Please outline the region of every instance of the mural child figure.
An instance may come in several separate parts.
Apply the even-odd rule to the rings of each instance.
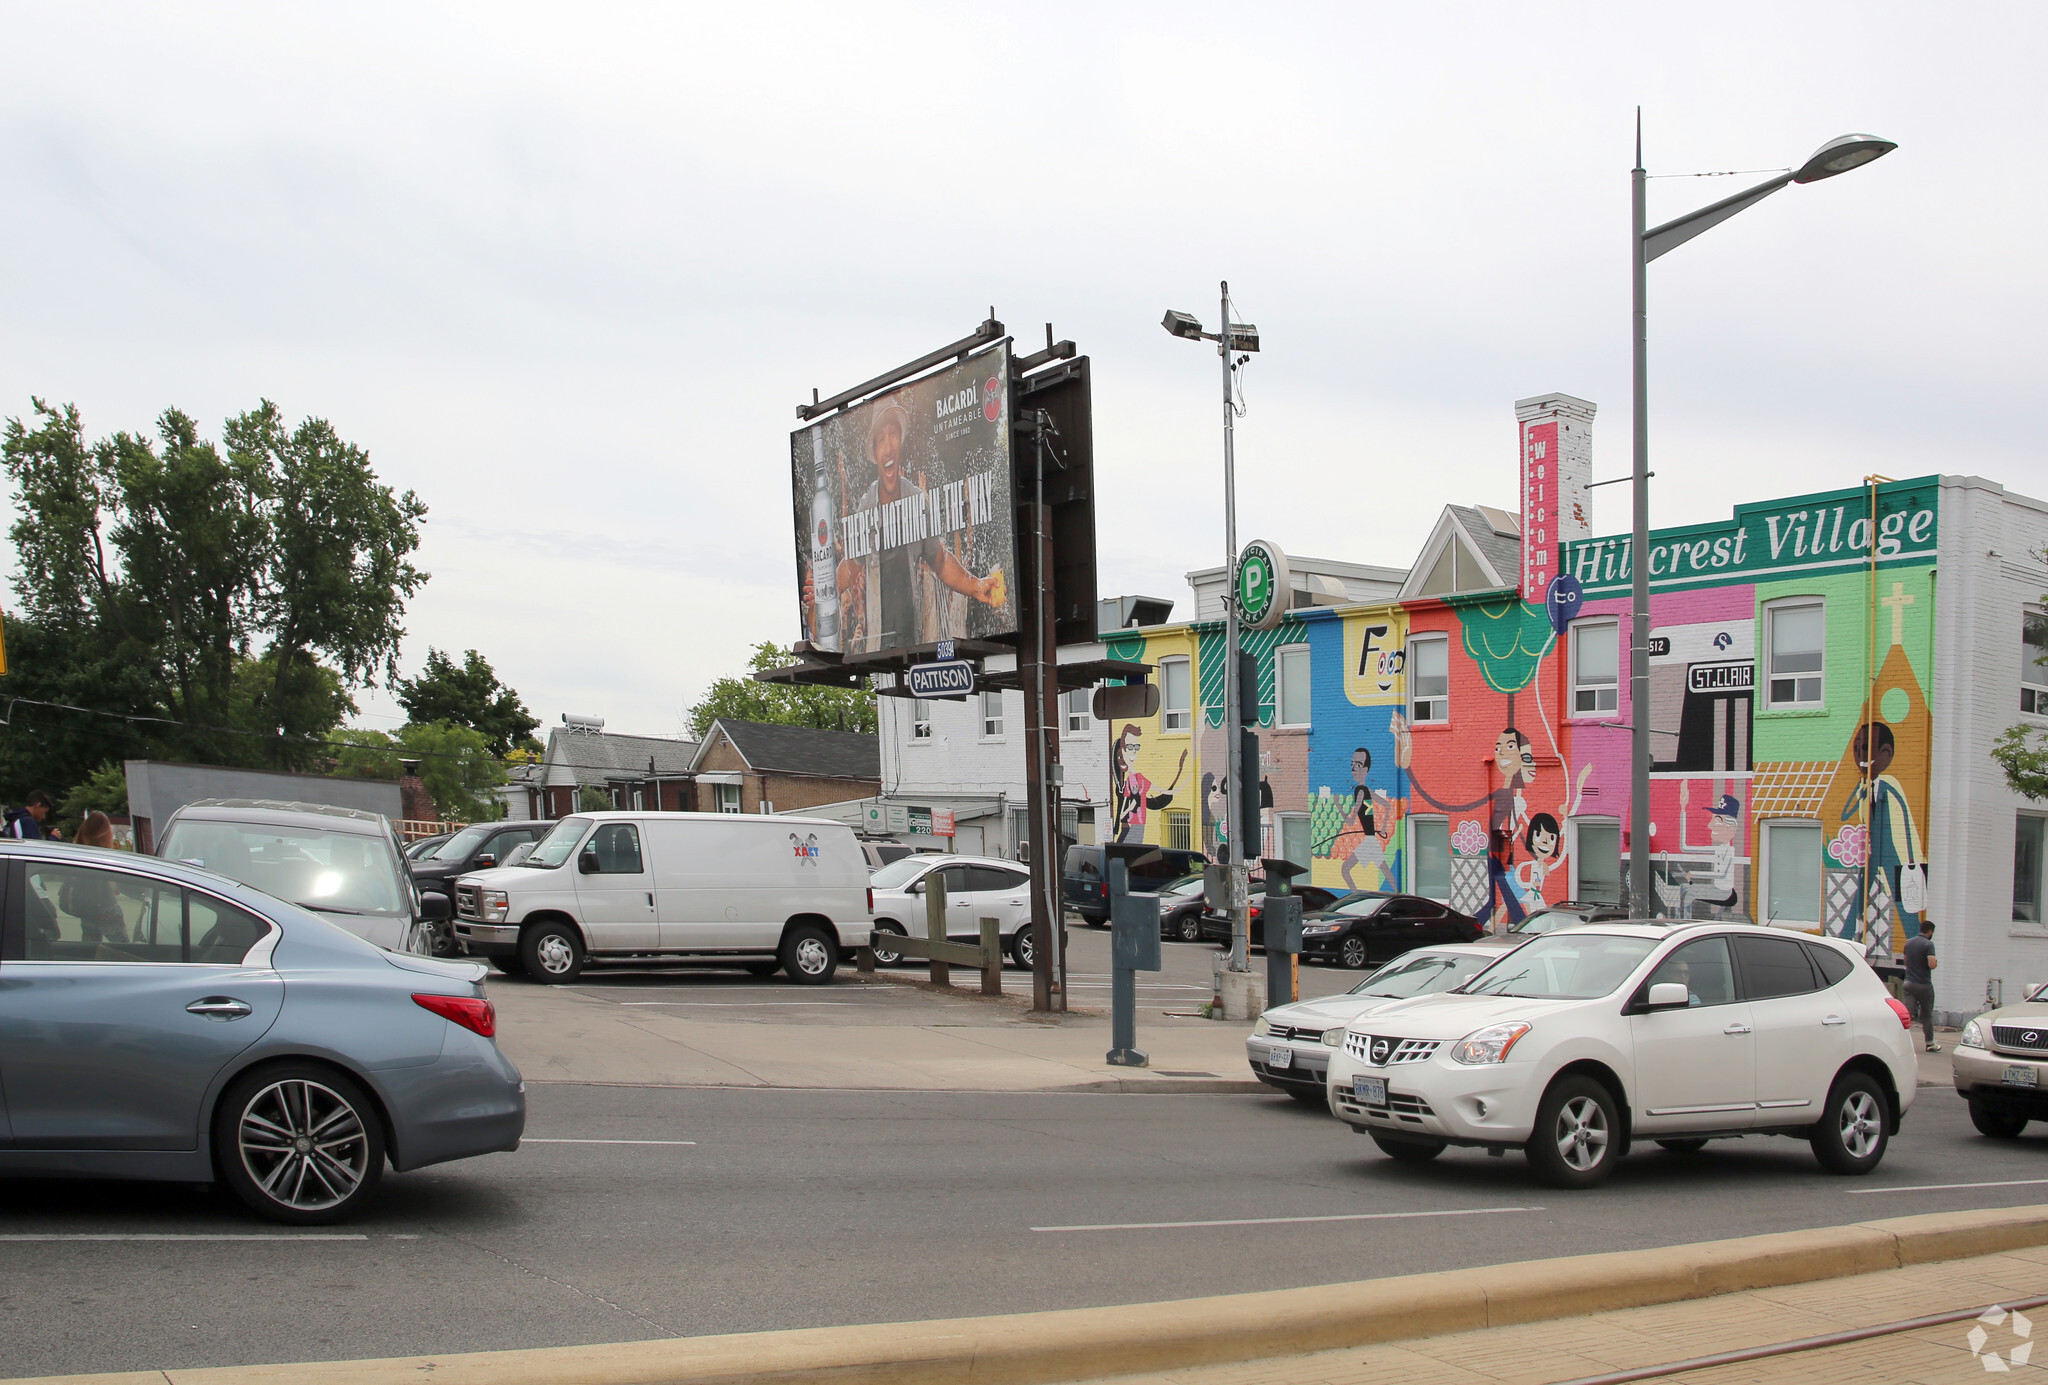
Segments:
[[[1169,805],[1188,759],[1188,751],[1183,749],[1173,780],[1162,790],[1156,791],[1147,777],[1135,769],[1135,761],[1141,745],[1142,731],[1135,723],[1126,723],[1112,750],[1112,766],[1116,808],[1111,841],[1118,843],[1142,841],[1150,811],[1161,810]]]
[[[1342,857],[1341,875],[1348,889],[1390,889],[1396,884],[1387,862],[1387,847],[1398,815],[1394,804],[1385,793],[1372,790],[1368,782],[1372,764],[1371,751],[1362,745],[1352,752],[1351,767],[1354,784],[1344,826],[1339,831],[1329,854]],[[1363,884],[1353,875],[1358,866],[1367,869]]]
[[[1909,802],[1899,781],[1887,772],[1897,752],[1893,729],[1883,721],[1871,721],[1860,726],[1853,739],[1854,759],[1863,773],[1842,809],[1841,820],[1848,821],[1868,804],[1869,865],[1886,883],[1894,909],[1908,937],[1917,935],[1924,912],[1924,858]],[[1890,920],[1869,920],[1871,953],[1890,953]],[[1846,923],[1844,935],[1853,939],[1858,920],[1864,918],[1868,906],[1859,872],[1855,907]],[[1903,877],[1909,869],[1917,878],[1908,883]]]
[[[1525,912],[1544,907],[1544,882],[1565,862],[1562,827],[1555,816],[1547,812],[1537,812],[1529,818],[1522,840],[1530,859],[1512,868],[1509,878]]]
[[[1707,869],[1692,869],[1687,872],[1688,898],[1683,914],[1689,918],[1694,904],[1704,903],[1715,908],[1712,917],[1720,918],[1739,902],[1736,878],[1738,849],[1736,843],[1741,810],[1740,802],[1733,795],[1724,793],[1703,811],[1708,815],[1709,848],[1712,863]],[[1680,849],[1688,853],[1697,849],[1689,841],[1689,817],[1690,781],[1680,780]]]
[[[1414,774],[1412,763],[1412,735],[1404,717],[1396,712],[1389,723],[1395,739],[1397,765],[1407,770],[1412,792],[1445,813],[1465,812],[1485,804],[1488,808],[1488,899],[1474,916],[1482,925],[1491,919],[1497,901],[1510,928],[1526,916],[1509,875],[1515,835],[1529,823],[1526,789],[1535,782],[1534,747],[1528,737],[1511,725],[1502,730],[1496,742],[1495,764],[1501,776],[1501,786],[1476,799],[1462,804],[1446,804],[1431,794]]]

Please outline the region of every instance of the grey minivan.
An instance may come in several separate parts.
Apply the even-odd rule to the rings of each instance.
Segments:
[[[196,800],[175,810],[161,832],[156,855],[216,872],[315,913],[375,945],[394,952],[433,954],[437,934],[446,933],[452,908],[446,895],[421,895],[405,863],[400,844],[388,820],[379,814],[329,805],[287,801],[225,798]]]

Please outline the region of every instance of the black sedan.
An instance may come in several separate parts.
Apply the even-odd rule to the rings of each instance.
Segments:
[[[1204,909],[1204,875],[1192,874],[1163,885],[1157,890],[1160,903],[1160,929],[1162,939],[1189,942],[1199,941],[1201,916]]]
[[[1291,892],[1301,899],[1304,916],[1331,908],[1339,901],[1350,897],[1350,892],[1297,883]],[[1228,947],[1230,940],[1230,922],[1227,913],[1204,907],[1198,917],[1198,935],[1201,940]],[[1263,933],[1261,919],[1264,890],[1263,884],[1252,882],[1249,900],[1249,942],[1253,948],[1263,947]],[[1177,935],[1187,939],[1184,932]]]
[[[1302,960],[1334,963],[1356,971],[1383,964],[1419,946],[1473,942],[1484,936],[1485,928],[1478,921],[1434,900],[1412,895],[1371,892],[1350,895],[1324,911],[1303,914]]]

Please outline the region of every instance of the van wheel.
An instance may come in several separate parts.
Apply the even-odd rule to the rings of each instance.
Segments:
[[[1606,1181],[1619,1151],[1619,1120],[1614,1097],[1605,1086],[1591,1078],[1573,1075],[1554,1082],[1539,1104],[1534,1130],[1524,1149],[1528,1162],[1540,1180],[1549,1186],[1570,1189],[1588,1189]]]
[[[805,923],[792,926],[785,935],[780,952],[780,964],[791,980],[804,984],[823,985],[832,980],[837,964],[837,947],[825,929],[815,924]]]
[[[1863,1175],[1875,1170],[1889,1144],[1884,1093],[1870,1076],[1856,1070],[1839,1075],[1831,1090],[1819,1121],[1813,1128],[1810,1144],[1818,1161],[1831,1172],[1846,1175]]]
[[[1034,964],[1035,950],[1032,935],[1032,924],[1026,923],[1012,937],[1010,949],[1012,957],[1021,969],[1031,970]]]
[[[559,921],[532,926],[522,934],[519,946],[519,960],[526,975],[544,984],[565,984],[576,980],[584,967],[586,956],[581,940],[573,926]]]
[[[500,973],[509,977],[521,977],[526,974],[524,965],[517,956],[496,955],[490,958],[491,965]]]
[[[877,966],[895,966],[903,962],[903,953],[884,939],[905,936],[902,929],[892,922],[883,921],[875,924],[870,946]]]

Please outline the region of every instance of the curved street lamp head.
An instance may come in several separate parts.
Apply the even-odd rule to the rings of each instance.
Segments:
[[[1897,143],[1867,134],[1849,134],[1837,138],[1822,146],[1792,176],[1791,181],[1797,184],[1813,183],[1846,172],[1879,158],[1897,148]]]

